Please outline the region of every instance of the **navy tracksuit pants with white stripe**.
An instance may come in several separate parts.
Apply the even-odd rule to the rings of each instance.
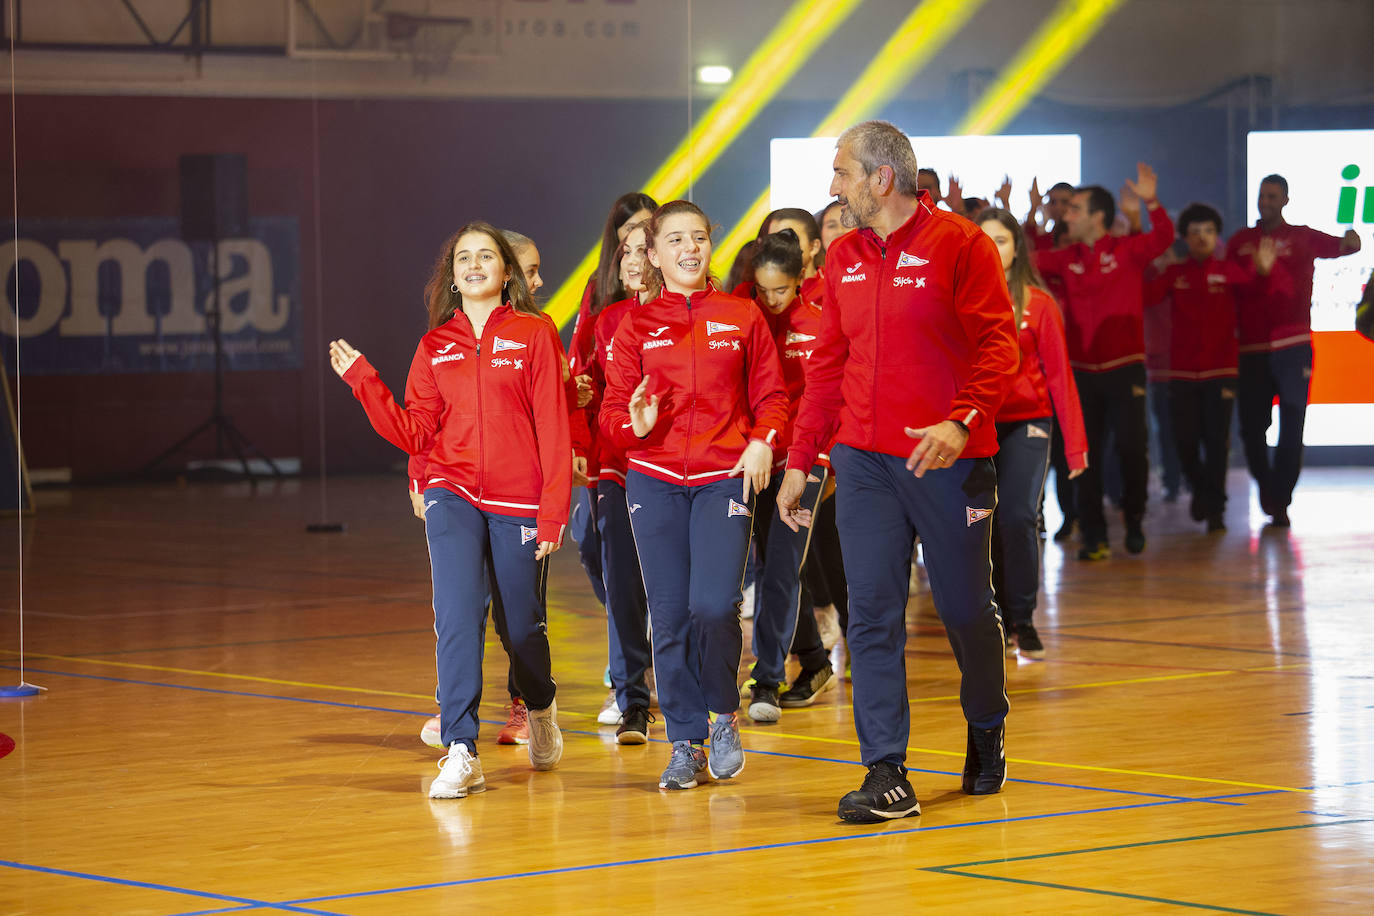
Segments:
[[[546,709],[555,698],[546,625],[545,598],[547,559],[536,563],[533,557],[538,547],[535,520],[483,512],[455,493],[438,487],[425,490],[425,526],[431,561],[435,613],[436,653],[442,739],[447,747],[459,740],[475,753],[482,686],[482,671],[488,586],[487,563],[495,575],[490,587],[493,598],[498,596],[505,612],[515,685],[530,709]]]
[[[650,698],[645,675],[652,661],[648,633],[648,608],[624,487],[614,479],[604,478],[598,482],[596,513],[605,586],[605,606],[607,611],[610,672],[619,708],[623,711],[634,705],[648,707]]]
[[[758,495],[755,522],[758,555],[761,561],[756,577],[756,607],[753,622],[753,650],[756,660],[751,674],[759,685],[776,687],[784,683],[786,662],[801,614],[814,615],[810,594],[801,587],[801,568],[806,556],[811,530],[805,526],[795,533],[783,523],[776,510],[776,498],[783,476],[775,473],[768,488]],[[827,470],[818,466],[812,469],[811,475],[821,478],[815,482],[808,482],[801,499],[802,508],[813,511],[817,508]]]
[[[979,728],[990,728],[1002,723],[1010,707],[1005,692],[1004,642],[999,610],[993,598],[990,568],[991,511],[996,506],[996,475],[990,458],[959,459],[947,468],[928,471],[918,480],[905,466],[905,458],[837,445],[830,453],[837,480],[837,518],[849,591],[849,626],[847,636],[851,664],[853,713],[864,765],[905,761],[910,726],[905,659],[906,630],[905,611],[914,538],[920,534],[934,600],[962,675],[960,697],[965,719]]]
[[[741,502],[743,483],[738,477],[694,487],[667,483],[633,470],[627,474],[626,493],[651,616],[655,677],[669,741],[706,741],[709,715],[735,712],[739,705],[738,670],[742,649],[742,634],[739,615],[742,581],[751,532],[751,506]]]

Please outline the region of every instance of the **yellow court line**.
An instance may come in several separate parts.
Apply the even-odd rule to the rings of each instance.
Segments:
[[[1297,664],[1222,670],[1168,675],[1158,675],[1135,678],[1020,689],[1007,692],[1008,696],[1012,696],[1127,685],[1162,682],[1247,673],[1311,667],[1307,662]],[[911,704],[943,701],[954,701],[960,699],[958,695],[948,695],[933,697],[924,697],[911,700]]]
[[[1191,776],[1151,771],[1146,771],[1008,757],[1010,763],[1125,775],[1166,779],[1297,793],[1309,793],[1314,790],[1242,781]],[[803,735],[763,729],[740,729],[743,734],[858,747],[858,740]],[[947,757],[964,758],[964,752],[908,746],[906,750],[911,753]]]
[[[392,696],[433,701],[433,695],[429,695],[369,688],[352,687],[249,675],[137,663],[36,653],[25,653],[28,657],[62,661],[102,665],[133,669],[165,672],[261,683],[375,695]],[[0,650],[9,656],[18,654],[10,650]]]
[[[367,688],[353,687],[203,670],[38,653],[27,653],[28,657],[154,671],[345,692],[409,698],[429,701],[433,699],[431,695]],[[1223,785],[1298,793],[1310,793],[1307,789],[1239,781],[1154,772],[1015,758],[1007,758],[1012,763]],[[1198,675],[1178,675],[1079,685],[1068,685],[1057,689],[1079,689],[1090,686],[1116,685],[1161,680],[1171,680],[1194,676],[1275,670],[1302,667],[1306,665],[1282,665],[1223,672],[1205,672]],[[858,747],[858,740],[801,735],[756,729],[741,729],[746,734]],[[908,747],[909,752],[940,756],[963,757],[962,753],[935,749]],[[0,650],[5,655],[17,655],[13,650]]]

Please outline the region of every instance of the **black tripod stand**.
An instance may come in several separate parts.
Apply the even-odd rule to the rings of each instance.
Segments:
[[[246,478],[256,480],[247,456],[251,454],[261,459],[276,478],[284,476],[278,466],[243,434],[224,411],[223,394],[225,368],[222,332],[221,278],[219,268],[219,244],[221,239],[247,236],[249,231],[246,185],[246,157],[240,154],[193,154],[180,156],[181,234],[185,241],[209,241],[211,294],[206,314],[207,329],[213,343],[214,363],[214,395],[210,416],[146,464],[140,473],[147,474],[210,430],[214,433],[216,458],[226,458],[226,447],[238,461]]]
[[[184,449],[206,432],[214,430],[215,458],[224,458],[226,445],[241,466],[244,476],[250,480],[256,479],[246,456],[250,454],[260,457],[275,477],[284,477],[283,473],[271,459],[252,443],[225,412],[223,401],[224,373],[225,369],[221,325],[222,312],[220,297],[221,283],[218,260],[218,237],[210,240],[211,299],[206,315],[207,328],[213,344],[214,362],[213,402],[210,416],[146,464],[141,471],[145,474],[154,471],[165,461]]]

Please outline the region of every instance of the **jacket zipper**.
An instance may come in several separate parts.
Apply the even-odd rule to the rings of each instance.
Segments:
[[[484,499],[485,460],[483,431],[484,427],[484,414],[482,406],[482,340],[479,335],[476,342],[477,414],[477,434],[479,449],[479,462],[477,470],[478,499],[479,505]],[[488,329],[484,324],[483,333]]]
[[[696,381],[696,366],[697,356],[695,348],[695,325],[692,310],[692,300],[689,293],[686,297],[689,326],[689,349],[692,402],[689,408],[686,440],[684,444],[683,465],[683,484],[687,486],[688,476],[689,458],[692,444],[692,428],[695,411],[695,405],[697,388]]]
[[[878,266],[878,275],[874,290],[874,366],[871,401],[874,411],[871,445],[877,451],[879,438],[878,391],[879,354],[881,353],[878,338],[881,326],[880,299],[884,288],[883,284],[886,265],[886,246],[879,241],[880,260]]]

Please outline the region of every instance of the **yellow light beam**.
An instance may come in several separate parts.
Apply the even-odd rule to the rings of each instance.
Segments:
[[[986,0],[923,0],[905,19],[841,99],[812,133],[813,137],[834,136],[880,109],[950,40]],[[717,276],[725,276],[739,249],[755,235],[761,222],[770,210],[770,189],[766,189],[736,222],[733,230],[716,246],[712,267]]]
[[[641,188],[661,203],[681,196],[696,175],[701,175],[828,38],[843,21],[858,8],[862,0],[798,0],[754,51],[732,85],[693,126],[688,135]],[[580,261],[543,309],[561,326],[576,314],[587,277],[596,267],[600,247],[595,247]]]
[[[1034,95],[1069,63],[1077,53],[1100,29],[1112,13],[1123,4],[1124,0],[1061,0],[1060,4],[984,93],[954,132],[961,135],[989,135],[998,133],[1020,112]]]

